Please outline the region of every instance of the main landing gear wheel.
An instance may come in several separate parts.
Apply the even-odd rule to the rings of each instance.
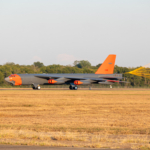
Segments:
[[[36,88],[39,90],[42,88],[39,86]]]
[[[77,90],[79,88],[76,86],[71,86],[70,84],[69,89],[72,90]]]
[[[41,88],[39,84],[37,87],[33,86],[33,90],[40,90]]]

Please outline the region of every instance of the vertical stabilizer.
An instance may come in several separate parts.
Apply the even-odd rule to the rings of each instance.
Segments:
[[[110,55],[108,55],[108,56],[102,64],[95,73],[96,74],[113,74],[114,68],[116,57],[116,55],[112,54]]]

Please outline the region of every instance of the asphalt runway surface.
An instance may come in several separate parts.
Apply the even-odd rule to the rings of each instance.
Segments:
[[[32,90],[34,89],[30,88],[0,88],[0,92],[2,90]],[[68,88],[41,88],[40,90],[71,90]],[[88,89],[90,88],[78,88],[78,90],[90,90]],[[90,89],[91,90],[103,90],[98,88],[92,88],[94,89]],[[35,91],[40,91],[38,90],[34,90]]]
[[[34,90],[31,88],[3,88],[5,89],[0,89],[1,90]],[[68,90],[70,91],[70,89],[68,88],[41,88],[40,90]],[[111,90],[108,88],[105,89],[101,88],[90,88],[92,89],[86,88],[78,88],[78,90]],[[73,90],[71,91],[76,91],[77,90]],[[35,91],[39,91],[39,90],[35,90]]]
[[[35,146],[20,146],[6,145],[0,145],[0,150],[113,150],[111,149],[104,149],[90,148],[76,148],[70,147],[72,148],[68,147],[49,147]],[[129,149],[116,149],[119,150],[131,150]]]
[[[129,91],[127,90],[134,91],[146,91],[150,89],[148,88],[90,88],[92,89],[86,88],[78,88],[78,90],[73,90],[71,91],[85,90],[92,90],[107,91],[117,91],[115,90],[120,91]],[[32,88],[0,88],[0,91],[5,90],[23,90],[21,91],[26,90],[33,90]],[[51,91],[56,90],[63,90],[61,91],[65,90],[69,90],[70,92],[70,89],[68,88],[41,88],[40,90],[53,90]],[[38,90],[34,90],[35,91],[40,91]]]
[[[11,89],[7,88],[9,89],[0,89],[1,90],[34,90],[31,88],[23,89],[21,88]],[[64,89],[52,89],[48,88],[46,89],[39,89],[42,90],[71,90],[69,88],[67,89],[68,88]],[[37,90],[36,90],[34,91],[39,91]],[[88,88],[88,90],[89,90],[89,89]]]

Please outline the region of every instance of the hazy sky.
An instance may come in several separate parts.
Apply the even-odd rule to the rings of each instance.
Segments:
[[[117,54],[116,64],[120,66],[133,67],[142,66],[150,62],[150,0],[12,0],[0,0],[0,64],[3,64],[7,62],[12,62],[20,64],[32,64],[36,61],[40,61],[47,65],[56,64],[60,64],[64,65],[73,64],[74,60],[89,60],[93,66],[103,62],[107,55],[112,54]]]

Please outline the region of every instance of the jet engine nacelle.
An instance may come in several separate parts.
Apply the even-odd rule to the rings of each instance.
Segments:
[[[61,80],[49,79],[48,82],[50,84],[63,84],[65,82]]]
[[[75,80],[74,83],[76,85],[87,85],[92,83],[86,80]]]

